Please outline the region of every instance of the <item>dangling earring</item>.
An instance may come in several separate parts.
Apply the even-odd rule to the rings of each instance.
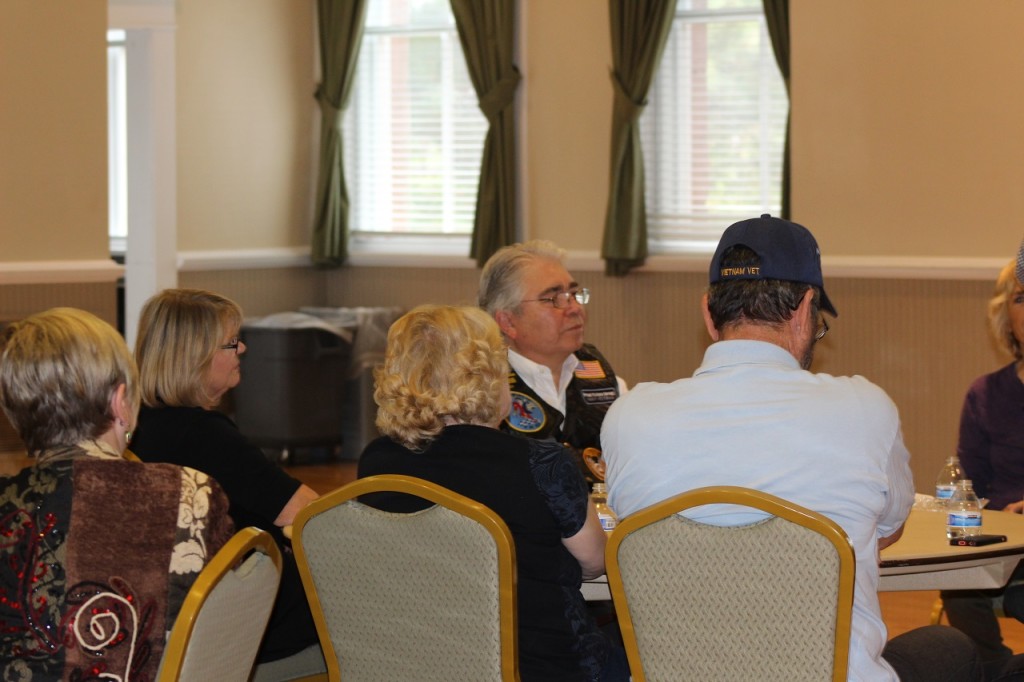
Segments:
[[[132,437],[133,433],[130,428],[125,430],[125,438],[126,444],[130,444]],[[118,422],[120,427],[126,427],[127,423],[123,419],[119,419]]]

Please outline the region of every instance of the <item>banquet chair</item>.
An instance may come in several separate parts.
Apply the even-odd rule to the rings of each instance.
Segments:
[[[188,593],[172,628],[160,667],[159,682],[207,682],[212,679],[221,682],[244,682],[249,679],[279,586],[282,562],[280,550],[270,534],[253,526],[240,530],[218,551],[199,575]]]
[[[854,551],[844,531],[829,518],[771,495],[746,488],[723,486],[696,489],[667,499],[622,519],[611,535],[606,549],[607,575],[634,682],[669,680],[837,681],[846,679],[855,572]],[[708,504],[742,505],[771,515],[748,526],[719,526],[696,522],[678,515],[681,511]]]
[[[433,483],[407,476],[381,475],[358,480],[319,498],[298,513],[293,525],[293,548],[324,652],[330,681],[359,682],[363,680],[434,680],[478,682],[518,680],[515,549],[509,530],[500,517],[485,506]],[[434,504],[414,513],[390,513],[365,505],[356,498],[381,491],[411,494]]]

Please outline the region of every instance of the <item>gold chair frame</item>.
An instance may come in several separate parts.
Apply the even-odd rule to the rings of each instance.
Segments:
[[[415,477],[399,475],[377,475],[354,481],[315,500],[297,514],[293,524],[292,540],[299,571],[308,597],[323,650],[329,680],[336,682],[341,679],[340,665],[334,648],[331,644],[331,636],[313,575],[307,561],[303,532],[307,523],[321,513],[370,493],[387,492],[403,493],[416,496],[469,518],[485,528],[493,539],[497,550],[501,661],[501,679],[511,682],[519,681],[518,662],[518,648],[515,545],[510,531],[504,521],[493,511],[484,505],[441,486]],[[406,514],[394,514],[398,516],[410,516]]]
[[[236,569],[252,550],[267,555],[274,564],[279,580],[282,568],[281,552],[271,534],[254,527],[245,527],[235,533],[202,570],[187,594],[170,634],[161,664],[159,678],[160,682],[174,682],[179,680],[196,624],[204,605],[217,586],[228,573]],[[251,672],[259,645],[259,640],[253,648],[253,659],[239,679],[247,679]],[[269,620],[269,608],[266,613]]]
[[[734,486],[712,486],[697,489],[680,494],[645,508],[621,520],[610,536],[606,549],[606,564],[610,590],[616,610],[634,682],[644,682],[646,678],[636,632],[630,612],[627,587],[624,583],[618,559],[621,546],[632,534],[667,518],[694,507],[713,504],[730,504],[753,508],[815,532],[825,537],[835,549],[838,560],[838,582],[832,678],[835,682],[845,680],[847,676],[855,575],[855,554],[848,537],[841,527],[826,516],[765,492]],[[751,679],[758,677],[756,671],[750,671]],[[680,561],[685,561],[687,557],[679,557]],[[751,526],[731,527],[746,528]]]

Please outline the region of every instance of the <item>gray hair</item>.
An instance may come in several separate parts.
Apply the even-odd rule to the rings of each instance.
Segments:
[[[518,307],[524,295],[525,284],[521,277],[521,272],[529,263],[539,259],[546,259],[563,263],[567,252],[549,240],[532,240],[522,243],[517,243],[501,248],[490,257],[483,268],[480,280],[478,296],[478,305],[492,315],[501,310],[512,310]]]
[[[89,312],[72,308],[53,308],[12,324],[6,329],[0,352],[0,406],[24,442],[29,455],[39,457],[47,451],[99,438],[111,427],[115,418],[110,402],[121,384],[125,385],[125,402],[131,414],[130,429],[139,407],[138,372],[122,336],[108,324]]]

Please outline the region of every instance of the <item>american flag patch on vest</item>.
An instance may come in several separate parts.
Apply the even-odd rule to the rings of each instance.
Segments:
[[[577,378],[586,379],[602,379],[607,377],[599,361],[593,360],[581,360],[575,369],[574,373]]]

